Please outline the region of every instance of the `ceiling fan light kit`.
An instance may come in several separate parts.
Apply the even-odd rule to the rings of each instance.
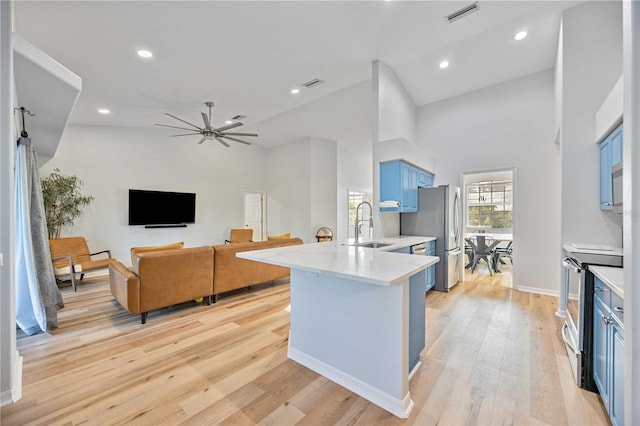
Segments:
[[[237,136],[246,137],[257,137],[258,135],[254,133],[229,132],[227,131],[243,125],[244,124],[237,122],[218,128],[211,127],[211,110],[214,105],[211,101],[204,102],[209,110],[208,115],[202,111],[201,115],[204,123],[204,127],[200,127],[194,124],[168,113],[166,115],[192,127],[189,128],[169,125],[157,123],[154,123],[159,126],[190,131],[190,133],[172,135],[172,137],[199,135],[203,137],[197,142],[200,144],[207,140],[216,140],[227,148],[230,147],[226,140],[241,143],[247,145],[251,145],[251,143],[235,137]]]

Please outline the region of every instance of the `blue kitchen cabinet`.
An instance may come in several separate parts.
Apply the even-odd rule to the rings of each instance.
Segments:
[[[427,268],[426,291],[428,291],[435,286],[435,270],[436,266],[435,264]],[[435,245],[436,241],[435,240],[427,242],[426,254],[429,256],[435,256]]]
[[[624,333],[624,329],[622,324],[613,315],[611,327],[611,365],[610,403],[609,412],[613,425],[624,425]]]
[[[433,175],[404,161],[397,160],[393,161],[380,163],[380,201],[399,201],[399,207],[385,207],[379,208],[383,212],[416,212],[418,199],[417,191],[419,187],[428,187],[433,186]]]
[[[424,188],[433,187],[434,176],[430,173],[420,169],[417,169],[418,177],[418,187],[420,188]]]
[[[409,254],[411,254],[411,246],[408,246],[406,247],[399,248],[391,251],[394,253]]]
[[[402,187],[401,203],[402,211],[407,212],[413,212],[417,211],[417,170],[412,166],[405,163],[401,163]]]
[[[623,126],[621,125],[613,131],[609,137],[609,143],[611,151],[611,156],[610,160],[612,166],[623,160],[623,137],[622,139],[623,131]]]
[[[593,374],[595,382],[605,407],[611,419],[613,426],[624,425],[624,326],[623,299],[610,290],[599,278],[595,277],[594,282],[593,351]]]
[[[608,355],[607,347],[609,326],[605,321],[608,316],[606,306],[603,302],[598,293],[596,293],[594,298],[593,341],[594,348],[593,353],[593,377],[602,399],[602,400],[608,411],[609,396],[608,391],[609,388],[607,371]]]
[[[599,170],[600,176],[600,209],[604,211],[612,210],[613,206],[612,190],[611,167],[619,162],[623,160],[623,126],[622,124],[601,142],[599,148],[600,152],[600,156],[599,160],[600,164]]]

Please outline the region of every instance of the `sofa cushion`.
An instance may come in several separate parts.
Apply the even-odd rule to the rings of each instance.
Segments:
[[[287,233],[283,234],[274,236],[268,236],[268,240],[275,240],[290,239],[291,237],[291,233]]]
[[[136,255],[141,253],[166,250],[181,249],[184,247],[184,242],[177,242],[171,244],[155,246],[137,247],[133,247],[129,250],[131,250],[131,257],[132,265],[134,264],[135,260],[134,260]]]
[[[249,260],[236,257],[236,253],[299,244],[303,244],[302,240],[298,238],[292,238],[259,242],[218,245],[214,246],[214,263],[215,265],[213,285],[214,294],[218,294],[245,287],[289,276],[290,272],[289,268]]]

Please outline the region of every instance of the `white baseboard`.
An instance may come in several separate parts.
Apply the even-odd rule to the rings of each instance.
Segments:
[[[22,374],[23,358],[16,350],[16,354],[14,367],[13,388],[0,393],[0,408],[10,404],[14,403],[22,398]]]
[[[559,290],[552,290],[544,289],[533,287],[521,286],[517,286],[517,290],[525,292],[538,294],[556,297],[559,297]]]
[[[418,361],[418,362],[409,374],[409,380],[411,380],[413,376],[422,364],[421,360]]]
[[[407,418],[415,405],[408,391],[403,399],[396,398],[373,386],[347,373],[321,361],[314,357],[294,348],[289,343],[288,354],[289,358],[342,386],[400,418]]]

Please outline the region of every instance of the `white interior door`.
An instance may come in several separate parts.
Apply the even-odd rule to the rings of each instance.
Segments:
[[[264,207],[263,209],[264,201],[264,194],[260,192],[252,192],[246,191],[244,195],[244,214],[245,228],[253,228],[253,241],[263,241],[264,217]]]

